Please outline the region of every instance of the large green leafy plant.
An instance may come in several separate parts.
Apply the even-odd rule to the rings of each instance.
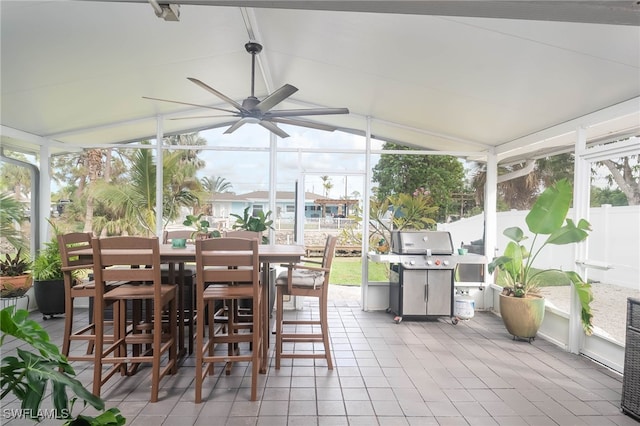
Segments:
[[[10,254],[6,253],[4,258],[0,258],[0,276],[12,277],[17,276],[28,274],[31,268],[31,262],[24,257],[21,252],[22,248],[19,248],[16,254],[12,256]]]
[[[242,216],[233,213],[229,215],[236,218],[236,222],[232,225],[232,229],[239,230],[243,230],[255,232],[264,232],[272,227],[273,221],[268,218],[273,213],[270,211],[265,212],[261,210],[258,210],[255,216],[249,214],[250,206],[244,209]],[[268,237],[262,236],[263,243],[268,243]]]
[[[47,333],[37,322],[29,319],[27,310],[16,310],[11,306],[0,311],[0,347],[4,344],[5,338],[11,336],[24,342],[31,347],[32,351],[24,349],[24,345],[16,348],[16,355],[3,354],[0,370],[0,378],[1,400],[11,393],[21,401],[22,413],[37,422],[43,412],[41,407],[48,384],[51,383],[51,401],[57,417],[64,420],[66,425],[122,425],[126,422],[116,407],[104,411],[104,401],[87,390],[75,377],[75,372],[57,346],[51,342]],[[72,414],[73,405],[78,399],[102,412],[96,417],[81,415],[74,418]],[[75,396],[70,399],[68,393],[69,389]]]
[[[424,189],[420,188],[412,194],[403,193],[392,195],[382,200],[372,199],[370,205],[370,224],[372,229],[371,240],[379,240],[372,242],[386,241],[387,243],[391,241],[391,234],[393,230],[418,230],[429,229],[436,224],[434,218],[438,211],[438,206],[434,205],[432,198]]]
[[[38,254],[34,260],[32,270],[32,275],[35,281],[63,280],[63,276],[61,255],[57,240],[55,237],[50,241],[46,242],[43,249],[38,252]]]
[[[534,262],[547,245],[563,245],[580,242],[586,239],[591,228],[588,221],[580,219],[577,224],[572,220],[567,218],[572,198],[572,187],[567,180],[563,179],[548,188],[539,196],[525,220],[529,231],[534,235],[528,247],[523,244],[528,238],[520,227],[513,227],[505,229],[503,234],[511,240],[507,245],[503,255],[496,258],[489,264],[489,272],[499,269],[505,284],[503,294],[516,297],[525,297],[530,293],[536,293],[540,283],[546,272],[560,270],[554,269],[540,269],[534,268]],[[590,305],[593,298],[590,284],[586,283],[575,271],[560,271],[566,275],[572,283],[581,303],[581,319],[586,335],[592,334],[592,316]]]

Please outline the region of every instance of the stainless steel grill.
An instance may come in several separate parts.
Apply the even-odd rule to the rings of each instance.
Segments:
[[[389,310],[395,314],[395,320],[398,324],[403,318],[411,320],[425,320],[445,316],[453,317],[454,283],[454,271],[456,264],[451,236],[449,232],[435,231],[394,231],[392,235],[392,243],[391,250],[396,261],[390,265]]]

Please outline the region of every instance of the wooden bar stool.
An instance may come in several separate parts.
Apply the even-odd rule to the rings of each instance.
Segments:
[[[93,273],[94,265],[92,259],[80,258],[76,253],[82,250],[91,249],[92,233],[75,232],[57,235],[62,264],[63,277],[65,289],[65,322],[62,345],[62,353],[71,361],[86,360],[93,360],[93,352],[95,337],[95,306],[88,325],[75,329],[73,324],[75,299],[79,297],[89,297],[90,303],[94,303],[96,291],[94,280],[89,280],[89,274]],[[85,355],[70,355],[70,349],[73,341],[85,341],[87,346]],[[104,290],[106,292],[125,282],[110,283]],[[113,342],[113,334],[103,336],[104,341]],[[87,276],[80,279],[81,274]]]
[[[94,374],[93,393],[99,397],[101,387],[108,379],[118,372],[125,376],[135,374],[140,363],[151,363],[151,402],[158,402],[159,382],[166,374],[174,374],[177,370],[177,290],[175,284],[161,284],[159,242],[157,237],[150,238],[132,237],[115,237],[92,240],[96,282],[95,311],[100,317],[105,303],[114,303],[114,341],[105,348],[103,336],[104,323],[103,318],[96,318],[96,333],[94,357]],[[132,283],[119,286],[105,294],[102,290],[109,282],[127,280]],[[142,306],[152,306],[144,315],[138,309]],[[128,319],[127,302],[135,307]],[[103,364],[113,365],[104,373]]]
[[[192,355],[194,347],[194,343],[195,323],[197,315],[195,311],[195,266],[181,262],[177,264],[177,272],[176,269],[176,264],[165,264],[161,265],[162,277],[162,283],[169,283],[174,282],[178,285],[179,293],[178,309],[179,337],[179,350],[184,349],[184,328],[186,325],[187,331],[187,337],[188,353]],[[171,244],[174,239],[185,239],[187,244],[193,245],[193,230],[185,229],[180,229],[176,230],[165,230],[163,233],[162,244]]]
[[[214,363],[250,362],[252,367],[251,390],[251,401],[257,400],[257,381],[261,360],[263,339],[261,323],[262,307],[262,290],[260,286],[258,239],[220,238],[196,240],[196,308],[199,313],[209,312],[206,331],[204,318],[196,322],[196,348],[195,403],[202,402],[202,384],[205,377],[212,374]],[[225,301],[231,306],[241,299],[251,299],[253,306],[251,321],[253,328],[237,328],[226,325],[217,325],[214,321],[214,308],[216,300]],[[225,350],[216,352],[216,345],[223,345]]]
[[[287,265],[287,271],[283,271],[276,281],[277,294],[276,329],[276,361],[275,368],[280,370],[282,358],[303,358],[326,359],[328,369],[333,370],[328,324],[328,291],[331,266],[338,237],[329,236],[326,241],[323,260],[320,262],[308,259],[302,259],[300,263]],[[317,297],[319,304],[319,319],[307,319],[283,320],[284,295],[294,296]],[[304,342],[321,342],[323,346],[323,352],[310,351],[296,351],[295,344]],[[284,343],[293,343],[291,350],[285,352]],[[304,265],[311,263],[319,266]],[[319,332],[313,328],[319,327]]]

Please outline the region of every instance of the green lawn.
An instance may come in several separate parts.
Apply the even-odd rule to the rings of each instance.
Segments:
[[[333,284],[360,286],[362,278],[362,260],[358,257],[335,257],[333,261],[330,282]],[[384,263],[369,262],[369,281],[388,281],[388,271],[389,265]]]

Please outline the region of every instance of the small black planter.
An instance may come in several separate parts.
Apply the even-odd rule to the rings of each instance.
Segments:
[[[65,289],[63,280],[48,280],[42,281],[34,280],[33,282],[34,294],[39,311],[43,314],[43,319],[47,319],[47,315],[51,318],[55,315],[60,314],[64,314],[65,310]]]

